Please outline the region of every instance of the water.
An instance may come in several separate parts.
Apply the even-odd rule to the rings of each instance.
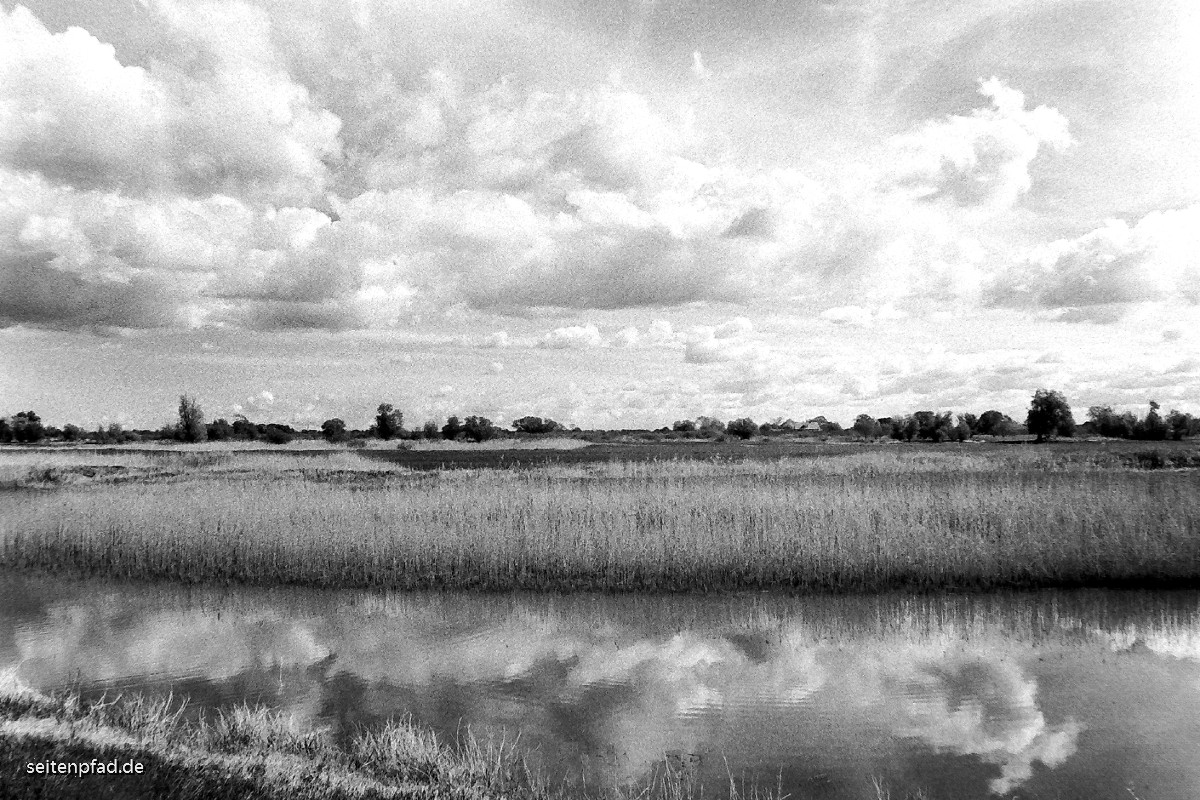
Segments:
[[[930,800],[997,797],[1180,800],[1200,798],[1200,592],[1143,593],[1090,591],[942,597],[903,596],[791,598],[777,595],[633,597],[314,592],[299,590],[207,589],[0,576],[0,667],[38,689],[74,687],[88,694],[125,690],[186,695],[204,708],[250,701],[286,710],[310,725],[345,729],[410,715],[450,738],[467,725],[477,737],[520,735],[531,761],[558,779],[595,786],[641,780],[664,759],[706,797],[725,797],[730,780],[804,798],[876,798],[876,782],[889,786],[894,798],[921,789]]]

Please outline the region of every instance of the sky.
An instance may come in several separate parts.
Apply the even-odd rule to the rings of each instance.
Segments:
[[[799,419],[996,408],[1021,419],[1035,388],[1062,390],[1082,420],[1089,405],[1200,411],[1200,11],[1192,0],[842,0],[616,0],[340,0],[35,0],[0,3],[0,416],[32,408],[51,424],[159,426],[173,419],[180,394],[194,395],[209,419],[239,415],[311,428],[334,416],[364,428],[383,401],[403,410],[407,425],[479,413],[503,425],[529,413],[584,427],[657,427],[697,416]]]

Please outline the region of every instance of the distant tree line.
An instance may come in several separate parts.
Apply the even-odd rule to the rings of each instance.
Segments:
[[[637,430],[582,431],[548,418],[527,415],[511,422],[511,432],[482,416],[449,416],[444,424],[428,419],[419,428],[405,429],[403,412],[388,402],[379,405],[372,425],[366,430],[351,430],[341,418],[326,419],[316,431],[299,431],[286,424],[252,422],[245,415],[207,422],[197,399],[181,394],[175,422],[156,430],[127,430],[117,422],[99,426],[92,432],[70,423],[59,429],[45,426],[35,411],[23,411],[0,420],[0,443],[36,443],[47,439],[81,443],[118,444],[149,439],[195,442],[233,440],[285,444],[300,436],[342,443],[369,438],[409,440],[420,439],[480,442],[506,437],[533,437],[553,434],[579,436],[595,441],[629,438],[745,440],[757,437],[848,437],[869,440],[888,438],[900,441],[957,442],[979,437],[1035,436],[1039,442],[1056,436],[1071,437],[1077,433],[1107,437],[1151,440],[1180,439],[1200,434],[1200,418],[1174,409],[1164,416],[1158,403],[1152,400],[1144,417],[1130,411],[1116,412],[1109,406],[1090,406],[1086,422],[1077,426],[1066,398],[1055,390],[1037,389],[1023,424],[994,409],[978,414],[925,410],[880,419],[861,413],[848,430],[820,415],[803,422],[780,418],[759,424],[747,416],[726,421],[708,416],[679,420],[657,431]]]
[[[1140,417],[1130,411],[1118,413],[1108,406],[1091,406],[1087,412],[1089,432],[1105,437],[1150,440],[1180,439],[1200,434],[1200,418],[1173,409],[1164,417],[1160,412],[1160,405],[1155,401],[1150,401],[1148,413]]]

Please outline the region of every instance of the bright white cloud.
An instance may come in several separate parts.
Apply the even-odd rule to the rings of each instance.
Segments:
[[[541,347],[553,349],[583,349],[601,347],[606,343],[595,325],[589,324],[582,326],[573,326],[558,328],[551,331],[542,338],[539,343]]]
[[[0,239],[8,239],[0,281],[16,288],[18,264],[43,263],[38,279],[23,280],[19,301],[0,308],[5,320],[63,327],[217,325],[264,329],[319,327],[333,329],[396,327],[426,309],[465,305],[504,312],[543,307],[610,309],[797,296],[808,302],[852,293],[878,303],[909,297],[972,298],[978,295],[988,250],[938,211],[899,195],[851,184],[822,186],[791,169],[747,170],[730,163],[706,164],[690,127],[658,114],[648,97],[611,81],[580,92],[549,92],[505,82],[477,88],[446,67],[428,71],[423,82],[390,88],[390,124],[377,130],[369,154],[358,143],[343,163],[336,117],[318,107],[275,52],[271,17],[244,3],[186,6],[166,3],[155,7],[171,30],[205,54],[209,68],[194,75],[179,66],[123,67],[112,49],[79,30],[52,35],[23,8],[4,16],[5,36],[18,45],[2,63],[41,74],[50,102],[0,79],[0,112],[13,115],[0,154],[16,171],[0,174],[19,202],[0,212]],[[995,108],[926,127],[916,162],[947,160],[969,180],[1009,194],[1041,143],[1062,144],[1056,111],[1025,110],[1021,94],[993,80],[983,85]],[[90,312],[42,297],[37,285],[54,285],[60,270],[78,293],[109,298],[134,285],[134,309]],[[72,110],[94,108],[107,114],[104,137],[61,138],[57,128],[86,129]],[[729,347],[694,340],[687,360],[705,364],[742,355]],[[744,317],[712,333],[719,340],[746,333]],[[88,70],[124,93],[109,102]],[[33,102],[62,104],[61,113],[30,114]],[[332,183],[345,192],[322,198],[318,210],[314,194]],[[307,198],[295,207],[261,202],[285,197]],[[96,69],[63,66],[85,56]],[[948,142],[957,141],[971,154],[960,158]],[[47,150],[57,140],[79,152]]]
[[[961,206],[990,205],[1004,207],[1013,203],[1031,187],[1029,167],[1043,146],[1061,150],[1071,144],[1066,118],[1056,110],[1045,106],[1026,111],[1024,94],[994,77],[980,83],[980,93],[992,100],[992,109],[978,110],[967,116],[952,116],[943,121],[928,123],[918,131],[897,138],[893,143],[897,160],[891,177],[892,185],[919,199],[932,200],[946,198]]]
[[[1109,220],[1101,227],[1074,239],[1060,240],[1036,249],[1016,267],[996,278],[989,291],[991,302],[1013,306],[1069,307],[1116,306],[1115,313],[1119,315],[1121,306],[1143,301],[1180,300],[1194,304],[1200,301],[1200,265],[1194,256],[1200,249],[1200,204],[1183,209],[1150,213],[1132,226],[1122,220]]]
[[[35,171],[56,182],[83,188],[115,188],[135,192],[182,191],[193,194],[220,192],[260,198],[312,199],[329,178],[325,160],[339,157],[338,118],[313,104],[306,90],[278,68],[270,67],[265,12],[238,3],[189,7],[186,12],[169,5],[168,21],[196,37],[207,31],[210,42],[242,43],[242,47],[209,48],[213,61],[206,75],[188,75],[160,64],[147,68],[121,65],[113,48],[78,27],[53,35],[24,6],[0,14],[0,162],[14,169]]]

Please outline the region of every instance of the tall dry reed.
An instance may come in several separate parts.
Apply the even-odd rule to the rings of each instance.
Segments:
[[[867,590],[901,586],[928,587],[1177,584],[1200,579],[1200,475],[1194,471],[1142,471],[1056,465],[1020,455],[1001,459],[961,452],[952,457],[924,451],[838,456],[825,459],[747,463],[671,462],[412,474],[387,465],[356,473],[352,454],[346,463],[304,464],[270,457],[251,463],[225,454],[164,479],[7,491],[0,514],[0,562],[11,567],[65,569],[129,577],[317,585],[510,589],[719,590],[778,588]]]

